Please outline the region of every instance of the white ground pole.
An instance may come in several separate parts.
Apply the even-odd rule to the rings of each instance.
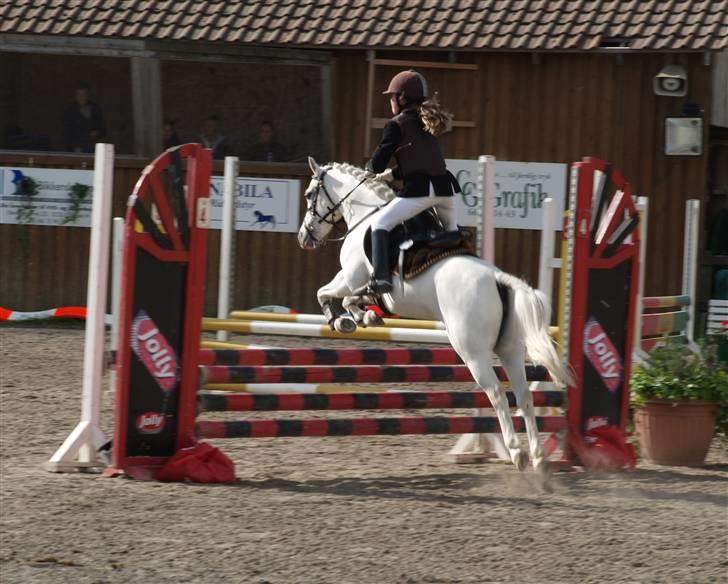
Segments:
[[[481,155],[478,159],[478,191],[481,195],[479,209],[479,226],[476,238],[476,248],[479,256],[495,266],[495,222],[494,207],[496,195],[495,167],[496,163],[495,156]],[[495,434],[465,434],[460,436],[458,440],[448,454],[455,463],[466,463],[479,461],[485,458],[497,458],[510,462],[511,458],[501,435]],[[489,415],[485,409],[475,409],[475,416],[482,416]]]
[[[111,333],[109,347],[112,354],[115,355],[118,348],[118,332],[121,296],[121,284],[123,249],[123,236],[125,219],[121,217],[115,217],[113,220],[112,237],[112,252],[111,268],[112,272],[111,283]],[[116,371],[112,368],[109,375],[110,383],[110,390],[113,392],[116,386]]]
[[[694,345],[695,316],[697,299],[696,292],[698,261],[699,235],[700,203],[698,199],[691,199],[686,202],[683,261],[682,294],[689,296],[691,302],[687,305],[688,319],[686,330],[686,337],[690,345]]]
[[[640,242],[639,265],[639,277],[635,311],[633,347],[632,358],[633,362],[638,363],[644,362],[646,354],[641,347],[641,336],[643,304],[646,250],[647,246],[649,201],[647,197],[639,196],[637,199],[636,207],[639,217]]]
[[[220,242],[220,258],[218,300],[218,319],[229,319],[230,309],[230,299],[234,277],[234,250],[235,228],[235,198],[239,166],[239,161],[238,157],[226,156],[224,163],[224,187],[223,194],[222,227]],[[217,331],[217,341],[229,341],[229,331]]]
[[[95,161],[91,234],[87,300],[87,313],[84,354],[82,410],[80,422],[44,467],[51,472],[65,472],[84,468],[106,466],[96,452],[108,440],[99,427],[100,417],[101,389],[104,355],[105,319],[110,240],[111,206],[114,163],[114,145],[98,143],[95,148]]]

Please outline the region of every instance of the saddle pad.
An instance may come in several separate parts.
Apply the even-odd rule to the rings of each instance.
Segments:
[[[465,244],[465,242],[462,242],[455,247],[446,249],[426,246],[413,246],[413,248],[405,252],[403,264],[404,278],[407,279],[412,278],[424,272],[437,262],[449,257],[460,255],[468,255],[475,256],[472,249]],[[395,261],[394,273],[400,275],[397,263]]]

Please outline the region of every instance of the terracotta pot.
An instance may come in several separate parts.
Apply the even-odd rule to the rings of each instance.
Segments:
[[[714,402],[698,401],[675,402],[668,400],[651,400],[635,411],[634,420],[642,457],[654,463],[666,465],[698,466],[703,464],[713,436],[715,427],[715,406]]]

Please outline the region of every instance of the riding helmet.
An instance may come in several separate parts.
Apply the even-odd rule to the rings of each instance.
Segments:
[[[402,95],[405,99],[413,101],[424,101],[428,96],[428,87],[424,76],[411,69],[399,73],[392,78],[387,89],[383,94],[391,94]]]

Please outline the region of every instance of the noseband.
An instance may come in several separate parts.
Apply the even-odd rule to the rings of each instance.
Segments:
[[[324,184],[324,179],[329,169],[322,169],[321,174],[316,178],[317,182],[316,190],[309,199],[310,203],[307,210],[321,222],[329,224],[333,227],[342,221],[343,217],[334,220],[333,216],[341,207],[344,201],[348,199],[367,179],[367,175],[351,190],[345,196],[340,199],[338,203],[334,201]],[[317,201],[321,190],[331,204],[326,211],[322,216],[317,209]],[[322,243],[312,232],[304,220],[303,225],[310,238],[316,243]],[[342,237],[331,241],[343,240],[349,232]]]

